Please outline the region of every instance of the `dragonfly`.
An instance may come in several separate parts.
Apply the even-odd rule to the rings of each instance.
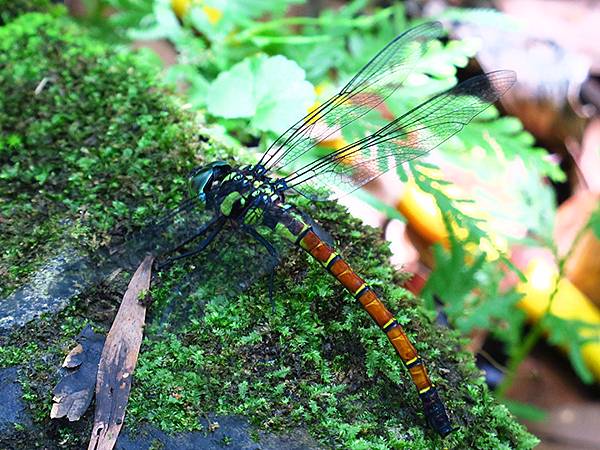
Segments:
[[[460,131],[475,117],[500,98],[517,81],[513,71],[496,71],[471,78],[411,109],[365,137],[350,143],[345,143],[325,154],[314,151],[318,146],[381,105],[407,80],[434,39],[443,36],[443,26],[437,22],[421,24],[400,34],[371,59],[337,94],[314,109],[279,136],[255,164],[236,167],[224,161],[215,161],[195,169],[190,174],[191,197],[180,206],[177,211],[202,206],[209,214],[209,219],[194,229],[190,236],[173,249],[168,263],[203,252],[223,230],[232,228],[253,238],[275,258],[279,258],[278,251],[269,238],[270,234],[282,236],[316,260],[353,296],[387,337],[409,374],[421,400],[424,414],[431,427],[444,438],[454,429],[440,394],[430,379],[425,362],[397,320],[374,289],[363,279],[335,249],[327,234],[307,215],[288,202],[287,196],[298,193],[313,201],[336,200],[392,169],[426,154]]]

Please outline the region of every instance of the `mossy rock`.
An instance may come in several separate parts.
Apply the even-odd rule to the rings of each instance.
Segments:
[[[457,333],[435,326],[419,300],[398,286],[399,277],[387,262],[389,253],[377,230],[363,227],[336,204],[318,205],[298,204],[332,233],[342,253],[381,294],[410,335],[428,366],[458,430],[442,441],[426,424],[415,389],[385,337],[358,306],[319,266],[297,252],[289,253],[277,272],[273,305],[262,279],[238,296],[215,295],[209,282],[179,301],[185,316],[169,315],[172,291],[193,261],[164,273],[154,289],[150,322],[137,369],[127,416],[128,431],[151,425],[174,432],[204,429],[206,413],[247,417],[257,432],[286,433],[300,428],[308,431],[324,448],[532,448],[537,442],[492,396]],[[0,194],[3,297],[15,289],[66,240],[77,239],[86,250],[115,243],[184,198],[187,172],[195,165],[218,158],[237,162],[251,158],[242,149],[228,148],[198,116],[184,110],[143,54],[119,53],[90,38],[68,19],[28,13],[0,29]],[[98,330],[108,330],[129,275],[123,274],[80,295],[62,312],[46,316],[0,339],[0,366],[20,365],[24,394],[37,427],[19,427],[3,435],[1,444],[16,447],[24,442],[30,448],[81,448],[88,439],[92,421],[90,412],[76,425],[48,420],[51,387],[56,381],[56,370],[78,332],[89,322]],[[236,449],[236,442],[223,442]]]
[[[59,14],[64,10],[62,6],[53,4],[51,0],[0,0],[0,25],[3,25],[13,20],[23,14],[33,12],[39,12]]]

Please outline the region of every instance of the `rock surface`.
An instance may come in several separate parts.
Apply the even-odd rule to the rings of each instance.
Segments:
[[[256,433],[245,418],[234,416],[211,416],[209,425],[215,430],[210,432],[204,431],[168,434],[148,425],[144,425],[133,431],[126,429],[118,439],[115,449],[122,450],[146,450],[153,447],[174,450],[221,450],[225,448],[232,450],[277,450],[281,449],[294,450],[308,450],[320,448],[317,442],[304,431],[300,430],[294,430],[283,435],[261,432]],[[26,431],[39,432],[27,412],[22,397],[22,389],[17,380],[18,367],[0,369],[0,405],[0,433],[8,432],[14,429],[15,423],[24,426]]]
[[[152,445],[162,444],[166,450],[195,450],[199,449],[212,450],[221,450],[225,448],[231,450],[306,450],[322,448],[305,431],[295,430],[284,435],[278,435],[270,433],[258,433],[259,440],[257,443],[253,438],[253,430],[245,419],[234,416],[213,417],[210,422],[219,424],[219,428],[212,432],[192,432],[169,435],[152,427],[142,427],[133,434],[126,431],[119,439],[115,448],[119,450],[147,450]]]
[[[21,424],[27,426],[31,425],[31,420],[26,411],[25,405],[22,399],[22,391],[21,386],[17,380],[18,374],[18,367],[0,368],[0,406],[0,433],[2,433],[10,427],[12,427],[16,424]]]
[[[33,274],[28,283],[0,301],[0,333],[6,333],[35,319],[44,313],[53,313],[59,311],[65,307],[73,297],[79,294],[98,280],[100,273],[90,269],[90,260],[73,249],[65,249],[61,253],[50,259],[38,270]],[[95,274],[90,277],[84,274]]]

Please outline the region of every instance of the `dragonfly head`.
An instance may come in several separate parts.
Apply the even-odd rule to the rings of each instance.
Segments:
[[[190,188],[192,195],[197,196],[202,202],[206,201],[207,194],[211,191],[214,183],[223,180],[223,178],[231,172],[231,166],[224,162],[220,161],[216,161],[206,165],[195,168],[189,175]]]

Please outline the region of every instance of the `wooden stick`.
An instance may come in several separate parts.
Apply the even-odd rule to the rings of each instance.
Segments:
[[[147,256],[137,269],[130,282],[119,309],[106,339],[99,365],[96,386],[96,403],[94,424],[88,450],[111,450],[115,445],[123,423],[132,381],[132,375],[136,365],[142,340],[145,318],[146,306],[139,301],[150,288],[151,273],[154,256]]]

